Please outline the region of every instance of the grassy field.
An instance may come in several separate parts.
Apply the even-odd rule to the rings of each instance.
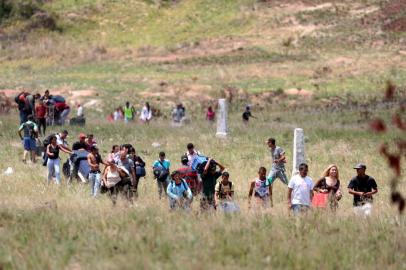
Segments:
[[[324,114],[302,110],[289,115],[267,111],[254,112],[259,118],[246,127],[240,122],[239,113],[232,113],[230,126],[231,136],[225,141],[214,137],[215,129],[201,119],[182,129],[170,127],[168,122],[161,120],[154,121],[149,125],[135,125],[111,124],[96,122],[87,126],[85,132],[94,132],[104,157],[112,144],[128,142],[133,144],[150,167],[160,151],[165,150],[175,169],[179,166],[180,157],[188,142],[194,142],[200,151],[217,159],[225,164],[235,184],[236,200],[241,208],[241,214],[226,216],[219,214],[200,214],[198,207],[198,197],[193,204],[193,214],[169,213],[166,199],[159,202],[156,184],[150,171],[140,185],[140,197],[131,207],[122,199],[115,208],[107,196],[102,196],[95,200],[90,198],[88,186],[77,184],[69,187],[65,186],[46,185],[46,169],[39,164],[24,165],[21,161],[21,146],[15,135],[16,117],[2,118],[3,133],[0,138],[2,142],[1,169],[11,166],[16,172],[10,176],[2,175],[1,204],[0,265],[5,269],[118,269],[143,268],[166,269],[181,268],[185,269],[218,268],[234,269],[252,268],[307,269],[405,269],[405,220],[389,202],[389,181],[392,175],[377,149],[380,142],[402,135],[393,133],[388,136],[371,134],[365,123],[359,124],[358,112]],[[291,171],[292,143],[292,133],[295,126],[304,127],[306,138],[306,157],[310,167],[310,174],[315,180],[329,163],[335,163],[339,166],[344,195],[337,213],[314,211],[305,217],[299,218],[290,217],[286,208],[286,187],[279,181],[274,184],[274,207],[267,212],[252,212],[247,206],[248,182],[256,176],[258,166],[269,167],[270,159],[264,140],[270,136],[275,136],[279,145],[285,148],[288,156],[287,171]],[[361,161],[367,164],[369,174],[376,178],[379,188],[375,201],[373,215],[366,219],[354,216],[352,210],[352,197],[346,193],[345,187],[354,174],[353,165]],[[70,128],[69,143],[73,142],[82,129]],[[159,142],[162,147],[152,148],[152,142]],[[399,187],[405,192],[404,180]],[[280,117],[283,121],[277,122],[273,120]],[[380,111],[382,116],[389,111]]]
[[[323,1],[191,0],[185,1],[143,0],[114,1],[102,0],[33,0],[37,8],[49,15],[56,23],[56,29],[35,26],[36,17],[24,18],[16,13],[0,20],[0,89],[57,92],[66,96],[72,105],[78,102],[86,105],[87,124],[85,128],[69,127],[69,144],[74,143],[79,132],[94,133],[104,157],[113,144],[132,143],[148,165],[148,176],[141,180],[138,200],[131,206],[121,198],[115,208],[107,196],[91,199],[88,185],[46,185],[46,169],[39,164],[22,164],[22,146],[16,134],[18,119],[14,112],[0,117],[0,269],[340,269],[406,269],[406,247],[405,220],[390,202],[390,181],[393,176],[379,150],[380,144],[404,137],[389,123],[387,134],[375,134],[368,128],[370,120],[378,116],[390,122],[391,115],[405,98],[406,72],[406,35],[389,24],[405,17],[402,1],[395,0]],[[270,156],[264,141],[272,135],[286,151],[288,177],[291,171],[293,130],[296,126],[304,128],[306,139],[306,157],[314,181],[330,163],[337,163],[344,194],[337,214],[315,210],[300,219],[288,216],[286,187],[278,180],[274,185],[274,207],[265,212],[248,210],[247,198],[249,181],[256,177],[259,166],[270,167]],[[192,213],[169,212],[166,200],[158,200],[157,187],[151,171],[152,163],[163,149],[172,163],[172,169],[177,168],[188,142],[193,142],[200,151],[217,159],[226,166],[234,182],[236,200],[242,212],[228,217],[219,213],[200,213],[196,197]],[[352,199],[345,188],[355,172],[352,168],[358,161],[368,164],[367,172],[377,180],[379,191],[375,198],[373,216],[364,219],[353,215]],[[139,107],[147,100],[164,114],[149,125],[108,123],[103,119],[115,108],[127,100]],[[204,121],[204,106],[227,94],[229,89],[235,90],[230,110],[230,136],[225,140],[215,138],[215,126]],[[170,108],[177,102],[185,103],[192,123],[182,128],[172,128],[167,118]],[[388,79],[400,90],[393,103],[381,102]],[[241,123],[241,111],[247,103],[253,105],[253,114],[257,116],[248,127]],[[301,89],[309,96],[284,94],[292,89]],[[400,192],[406,194],[404,175],[399,182]],[[77,96],[78,90],[91,90],[91,96]],[[8,176],[3,174],[7,167],[13,167],[14,173]],[[50,127],[49,132],[58,132],[61,127]],[[151,146],[155,141],[161,143],[159,149]]]

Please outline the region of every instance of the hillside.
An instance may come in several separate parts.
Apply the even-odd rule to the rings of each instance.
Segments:
[[[104,103],[103,99],[114,97],[114,104],[106,104],[111,108],[125,99],[148,100],[159,103],[161,97],[176,102],[182,95],[183,99],[207,102],[213,97],[224,95],[224,89],[234,89],[243,103],[248,93],[278,92],[299,93],[317,98],[331,97],[337,95],[374,96],[383,89],[387,79],[402,86],[406,78],[406,47],[405,18],[406,2],[402,0],[307,1],[261,1],[257,0],[215,1],[192,0],[188,1],[130,0],[124,4],[120,1],[95,0],[31,0],[29,4],[19,4],[28,1],[12,1],[17,11],[3,18],[0,34],[0,89],[10,89],[6,93],[12,96],[14,89],[26,88],[32,91],[42,91],[47,88],[66,94],[74,94],[75,102],[97,94],[97,104]],[[264,98],[258,95],[245,103],[257,103]],[[32,5],[31,11],[27,12],[27,5]],[[87,90],[87,92],[73,92],[76,90]]]

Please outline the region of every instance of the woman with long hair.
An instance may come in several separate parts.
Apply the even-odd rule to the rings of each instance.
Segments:
[[[321,178],[317,181],[314,187],[314,191],[320,194],[328,194],[328,202],[332,210],[336,210],[338,206],[338,201],[341,199],[342,195],[340,188],[339,172],[337,165],[331,164],[326,168],[322,174]]]
[[[143,122],[148,124],[152,117],[152,113],[151,108],[148,102],[146,102],[144,107],[142,108],[140,116],[140,120]]]

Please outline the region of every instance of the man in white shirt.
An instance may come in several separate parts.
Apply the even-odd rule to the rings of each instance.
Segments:
[[[77,107],[77,117],[79,118],[83,118],[84,116],[84,110],[82,105],[80,104],[78,104]]]
[[[308,171],[308,165],[304,163],[299,165],[299,174],[292,177],[288,184],[288,208],[292,210],[294,214],[299,214],[308,210],[310,207],[313,195],[313,189],[314,185],[312,180],[308,175],[307,177]]]
[[[187,146],[187,152],[186,154],[188,158],[188,166],[191,167],[195,158],[199,155],[200,155],[200,152],[194,149],[194,147],[193,143],[188,143]]]

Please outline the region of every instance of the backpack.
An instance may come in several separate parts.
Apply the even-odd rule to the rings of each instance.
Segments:
[[[20,96],[24,94],[24,92],[20,92],[17,96],[16,94],[14,101],[15,99],[15,101],[18,105],[18,109],[21,110],[25,108],[25,104],[24,102],[20,100]]]
[[[65,177],[69,177],[70,175],[70,163],[68,158],[65,163],[63,165],[62,170],[63,174]]]
[[[161,182],[165,182],[169,175],[169,170],[165,168],[162,162],[160,160],[159,162],[162,167],[155,167],[153,171],[153,173],[157,180]]]
[[[204,168],[208,160],[208,157],[199,155],[197,155],[195,159],[194,158],[192,165],[191,163],[191,168],[193,171],[197,171],[199,174],[203,173]]]
[[[19,94],[15,96],[15,99],[14,99],[17,104],[20,104],[21,103],[20,98],[21,95],[25,93],[24,92],[20,92]]]
[[[57,135],[55,134],[51,134],[47,136],[43,141],[43,146],[46,148],[51,142],[51,137]]]
[[[217,190],[221,199],[222,196],[222,190],[221,192],[222,188],[222,184],[223,185],[220,181],[219,185],[219,189]],[[232,183],[230,180],[228,183],[230,190],[232,189]]]

